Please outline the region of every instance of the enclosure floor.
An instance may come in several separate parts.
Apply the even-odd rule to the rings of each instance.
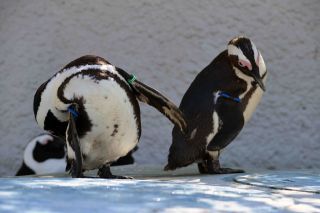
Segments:
[[[320,212],[319,176],[320,172],[310,171],[249,171],[245,174],[219,175],[199,175],[195,166],[185,168],[172,172],[163,172],[159,166],[124,166],[111,168],[114,174],[135,177],[131,180],[109,180],[96,178],[74,179],[65,174],[57,174],[50,176],[14,178],[2,178],[0,182],[0,212],[110,212],[242,212]],[[87,175],[94,176],[95,172],[91,172]]]

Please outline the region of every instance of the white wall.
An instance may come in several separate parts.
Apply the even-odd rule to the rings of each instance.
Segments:
[[[22,160],[22,150],[29,139],[41,132],[34,119],[32,107],[34,92],[40,84],[70,61],[85,54],[95,54],[104,57],[114,64],[136,74],[140,80],[156,88],[178,104],[185,91],[198,72],[204,68],[217,54],[226,48],[226,44],[232,37],[243,34],[252,38],[264,56],[270,74],[267,84],[267,91],[253,118],[240,135],[226,150],[222,157],[222,164],[230,166],[239,166],[247,168],[320,168],[320,82],[319,65],[320,53],[320,0],[247,1],[243,0],[225,1],[157,1],[141,0],[137,1],[77,0],[0,0],[0,95],[1,99],[0,112],[0,175],[13,175]],[[143,132],[139,151],[135,154],[138,164],[160,164],[164,165],[171,140],[171,124],[155,110],[142,105]]]

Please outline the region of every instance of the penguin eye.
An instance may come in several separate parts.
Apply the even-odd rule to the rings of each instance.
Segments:
[[[245,67],[245,64],[243,62],[239,61],[238,64],[240,67]]]
[[[239,62],[238,60],[238,65],[243,68],[245,68],[251,71],[252,69],[251,63],[248,61],[244,60],[240,60]]]

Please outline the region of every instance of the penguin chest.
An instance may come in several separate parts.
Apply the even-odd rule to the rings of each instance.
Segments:
[[[86,119],[81,119],[80,115],[78,119],[79,125],[87,125],[85,132],[78,131],[81,151],[83,156],[83,169],[94,169],[99,167],[106,163],[115,161],[120,157],[125,155],[135,147],[138,142],[140,131],[140,115],[138,103],[134,96],[131,92],[129,87],[124,87],[112,79],[105,79],[100,81],[90,82],[86,82],[86,87],[82,91],[78,90],[79,95],[69,92],[67,87],[65,94],[70,94],[70,97],[81,97],[82,107],[84,111],[83,114]],[[72,82],[70,82],[70,90],[72,87]],[[73,157],[68,154],[68,157],[72,158]]]
[[[247,97],[245,95],[244,100],[246,104],[245,106],[244,104],[243,118],[244,116],[245,123],[249,121],[258,105],[260,103],[263,93],[263,91],[259,88],[252,88],[252,91],[249,90]]]
[[[248,77],[243,75],[238,72],[238,77],[239,77],[245,81],[247,85],[247,87],[246,91],[242,94],[240,95],[241,101],[243,108],[243,116],[246,124],[249,121],[254,112],[261,100],[263,93],[264,93],[262,89],[257,85],[252,85],[252,79]],[[263,77],[263,80],[262,80],[264,84],[266,83],[267,75],[266,73]]]

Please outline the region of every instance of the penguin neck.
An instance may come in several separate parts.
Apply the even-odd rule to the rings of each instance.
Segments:
[[[234,67],[234,72],[238,79],[239,79],[238,82],[242,82],[242,83],[245,87],[244,86],[245,90],[244,91],[240,93],[239,97],[241,100],[241,104],[243,108],[243,114],[245,123],[247,123],[250,119],[257,106],[261,100],[262,96],[264,92],[254,81],[253,79],[248,76],[244,74],[238,69]],[[267,74],[267,72],[265,71],[262,77],[262,78],[264,85],[266,80]]]
[[[238,81],[242,81],[240,88],[242,88],[238,91],[241,91],[239,95],[239,98],[242,99],[244,98],[247,93],[248,93],[250,89],[254,87],[253,84],[253,79],[250,77],[242,73],[238,68],[234,67],[232,67],[236,76],[237,76],[237,83],[236,81],[235,84],[236,86]]]

